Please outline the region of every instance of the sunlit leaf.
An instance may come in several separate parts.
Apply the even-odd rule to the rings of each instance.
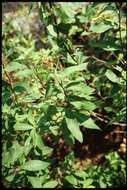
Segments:
[[[27,123],[21,123],[17,122],[14,126],[15,131],[16,130],[19,130],[24,131],[33,129],[33,126]]]
[[[37,160],[30,160],[26,162],[23,167],[24,170],[33,171],[37,171],[44,170],[48,167],[50,163],[45,161]]]
[[[65,176],[65,178],[69,183],[73,185],[77,185],[77,179],[72,175],[67,175],[69,176]]]
[[[72,118],[67,118],[66,116],[66,120],[67,126],[70,131],[75,138],[81,143],[83,142],[83,136],[81,131],[80,130],[79,124],[75,118],[71,119]]]
[[[98,33],[102,33],[110,29],[111,28],[113,27],[110,25],[105,24],[103,23],[99,23],[101,24],[92,25],[89,29],[90,31]]]
[[[105,74],[106,76],[111,82],[115,83],[119,83],[119,79],[115,73],[108,69]]]
[[[89,119],[84,122],[83,121],[83,126],[90,129],[99,129],[99,130],[101,129],[97,126],[92,118],[89,118]]]
[[[55,188],[58,184],[59,183],[55,180],[50,181],[46,182],[43,186],[43,188]]]
[[[51,24],[47,26],[47,28],[49,32],[52,36],[57,37],[57,34],[54,30],[53,24],[52,26]]]

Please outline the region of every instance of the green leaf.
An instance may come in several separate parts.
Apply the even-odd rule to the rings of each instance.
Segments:
[[[102,33],[110,29],[111,28],[113,27],[110,25],[109,25],[102,23],[98,23],[100,24],[92,25],[89,30],[93,32],[100,33]]]
[[[67,61],[68,63],[73,65],[77,65],[77,62],[73,59],[69,53],[67,53]]]
[[[105,74],[108,79],[112,82],[117,83],[119,83],[119,79],[116,75],[116,74],[112,72],[112,71],[108,69]]]
[[[80,92],[80,95],[82,92],[85,96],[85,94],[89,95],[93,93],[94,89],[90,87],[82,82],[79,82],[81,83],[74,81],[76,82],[71,82],[67,84],[66,88],[69,90],[71,90],[75,92]]]
[[[94,40],[90,40],[89,43],[90,46],[96,48],[94,47],[105,49],[103,50],[110,51],[114,51],[119,50],[118,44],[117,46],[113,40],[113,43],[111,39],[107,39],[109,40],[100,40],[98,41]]]
[[[71,23],[69,21],[69,17],[68,16],[63,8],[61,10],[61,7],[56,7],[56,9],[55,9],[58,16],[61,18],[62,22],[68,24],[66,23]]]
[[[32,140],[33,138],[33,143],[35,147],[37,146],[42,152],[43,155],[47,155],[51,153],[52,152],[52,148],[49,147],[44,145],[43,141],[39,133],[38,135],[34,129],[31,134]]]
[[[52,36],[57,37],[57,34],[54,30],[53,24],[52,26],[51,24],[47,26],[47,28],[49,32]]]
[[[84,181],[83,189],[84,188],[86,188],[90,186],[93,182],[93,180],[92,179],[88,179]]]
[[[16,161],[23,155],[24,151],[24,147],[22,147],[22,146],[18,144],[17,140],[13,145],[9,150],[9,151],[4,152],[3,155],[2,161],[5,166],[9,167],[10,164],[15,162]]]
[[[29,110],[27,118],[30,124],[34,126],[36,125],[35,121],[35,117],[34,119],[32,112],[30,111]]]
[[[15,73],[15,77],[17,77],[21,79],[27,78],[28,77],[32,75],[33,73],[33,71],[29,69],[26,69],[18,71]]]
[[[6,66],[5,71],[10,72],[15,71],[19,69],[25,69],[28,67],[25,65],[21,64],[17,62],[12,62],[10,63]]]
[[[12,163],[14,162],[22,156],[24,152],[24,147],[23,147],[16,142],[15,144],[14,142],[12,149],[11,148],[10,152],[12,156],[12,161],[11,159]]]
[[[52,83],[48,82],[46,88],[45,98],[46,97],[47,97],[51,96],[54,90],[54,85]]]
[[[49,128],[53,135],[57,136],[59,132],[59,126],[50,126]]]
[[[29,130],[33,129],[33,126],[27,123],[21,123],[17,122],[14,126],[14,129],[17,130],[26,131],[24,130]]]
[[[91,32],[89,32],[85,31],[81,33],[81,36],[86,36],[91,34]]]
[[[79,124],[75,118],[70,119],[72,118],[67,118],[66,116],[66,120],[67,126],[73,136],[81,143],[83,142],[83,136],[81,131],[80,130]]]
[[[69,176],[65,176],[65,178],[69,183],[73,185],[77,185],[77,179],[72,175],[67,175]]]
[[[53,180],[46,182],[43,186],[43,188],[55,188],[58,184],[59,183],[55,180]]]
[[[94,110],[95,108],[96,110],[96,106],[93,102],[87,101],[77,101],[73,102],[69,102],[76,107],[78,109],[84,109],[90,111]]]
[[[51,153],[53,150],[53,148],[46,146],[44,146],[42,150],[42,152],[43,156],[51,154]]]
[[[91,118],[89,118],[89,119],[82,123],[84,127],[91,129],[97,129],[101,130],[95,123],[93,119]]]
[[[76,171],[75,174],[77,176],[85,179],[88,175],[85,171]]]
[[[106,185],[105,181],[103,177],[101,178],[100,176],[99,182],[100,188],[106,188],[107,187],[107,183]]]
[[[68,130],[67,126],[63,126],[63,134],[65,141],[69,146],[73,146],[75,143],[75,139],[72,134],[71,135],[69,128]]]
[[[10,175],[5,178],[5,179],[10,182],[12,182],[14,179],[15,175]]]
[[[21,92],[27,91],[26,90],[23,86],[17,85],[14,87],[14,91],[22,93]]]
[[[24,151],[25,155],[27,156],[32,148],[33,146],[31,142],[31,138],[32,139],[30,135],[26,140],[25,142]]]
[[[59,72],[58,76],[61,78],[64,78],[76,72],[86,70],[87,64],[88,63],[84,63],[79,65],[69,67],[64,69],[63,71]]]
[[[69,31],[69,36],[76,34],[77,32],[81,32],[82,30],[82,29],[75,25],[73,25]]]
[[[37,171],[44,170],[51,164],[49,162],[38,160],[31,160],[29,161],[28,161],[24,164],[23,168],[24,170],[33,171]]]
[[[34,131],[32,136],[33,138],[33,143],[36,148],[36,146],[41,150],[42,150],[44,145],[44,144],[40,135],[35,132]]]
[[[12,92],[8,90],[5,91],[7,92],[3,92],[2,95],[2,103],[3,105],[6,104],[10,106],[12,102],[11,98]]]
[[[31,88],[30,84],[29,84],[25,82],[17,82],[14,86],[14,90],[17,92],[22,92],[27,91],[29,94],[31,90]]]
[[[77,111],[76,110],[75,116],[80,124],[81,124],[89,118],[89,115],[85,115],[87,114],[85,113],[82,111],[83,112],[79,111],[81,112]]]
[[[33,177],[29,176],[27,177],[29,182],[31,183],[33,188],[42,188],[42,182],[40,177]]]

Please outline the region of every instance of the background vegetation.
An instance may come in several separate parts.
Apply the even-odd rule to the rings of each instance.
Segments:
[[[69,3],[22,3],[17,4],[3,3],[2,35],[2,139],[2,184],[6,187],[60,188],[72,187],[75,188],[103,188],[124,186],[126,183],[125,163],[126,143],[125,129],[126,125],[126,69],[125,63],[126,41],[126,3]]]

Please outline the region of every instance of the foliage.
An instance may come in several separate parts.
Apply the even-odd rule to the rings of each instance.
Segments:
[[[103,166],[98,165],[90,166],[87,168],[83,170],[78,170],[78,171],[72,168],[71,173],[70,170],[66,172],[65,177],[65,183],[68,187],[69,183],[71,187],[78,188],[104,188],[119,187],[122,185],[124,186],[126,183],[126,171],[125,173],[126,163],[120,157],[117,152],[111,152],[105,155],[106,160],[104,166]]]
[[[43,188],[63,186],[62,178],[58,179],[58,171],[51,170],[54,164],[52,155],[55,147],[48,145],[44,137],[47,134],[52,137],[52,142],[58,142],[61,136],[64,138],[66,144],[73,148],[76,140],[83,144],[83,128],[87,128],[95,130],[103,130],[103,126],[98,121],[94,114],[100,110],[105,113],[109,126],[115,122],[120,123],[125,123],[125,81],[126,77],[125,70],[125,57],[124,53],[125,49],[125,20],[123,16],[119,21],[119,11],[115,3],[91,3],[81,7],[79,4],[65,3],[39,3],[30,4],[33,6],[38,6],[41,19],[47,29],[46,34],[41,40],[44,44],[48,44],[49,48],[43,48],[38,51],[36,50],[34,37],[31,33],[27,34],[22,33],[22,27],[17,30],[11,22],[11,18],[8,16],[3,24],[2,33],[3,37],[2,76],[2,134],[3,136],[2,141],[3,145],[2,152],[2,177],[6,182],[6,186],[16,187],[38,187]],[[66,174],[63,179],[74,187],[82,187],[86,188],[118,185],[113,179],[118,178],[117,168],[114,167],[111,174],[111,164],[112,158],[107,157],[111,161],[105,171],[100,167],[88,170],[88,175],[87,172],[83,172],[84,177],[80,181],[68,170],[66,162],[71,162],[71,158],[60,165],[65,164]],[[123,167],[120,172],[124,172],[124,166],[123,161],[116,156],[112,159],[117,161],[116,167]],[[119,183],[125,183],[122,174]],[[29,16],[33,10],[30,6]],[[100,178],[94,181],[95,176]],[[99,177],[101,172],[105,175]]]

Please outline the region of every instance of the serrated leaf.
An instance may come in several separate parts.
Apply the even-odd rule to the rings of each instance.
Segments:
[[[108,69],[105,74],[108,79],[112,82],[117,83],[119,83],[119,79],[116,75],[116,74],[112,72],[112,71]]]
[[[24,164],[23,168],[24,170],[33,171],[37,171],[44,170],[51,164],[49,162],[38,160],[31,160],[29,161],[28,161]]]
[[[29,130],[33,129],[33,126],[27,123],[21,123],[17,122],[14,126],[14,129],[17,130],[26,131],[24,130]]]
[[[93,119],[91,118],[90,118],[81,124],[83,125],[83,126],[90,129],[97,129],[101,130],[95,123]]]
[[[65,178],[69,183],[73,185],[77,185],[77,179],[72,175],[67,175],[69,176],[65,176]]]
[[[55,180],[50,181],[46,182],[43,186],[43,188],[55,188],[58,184],[59,183]]]
[[[83,136],[81,131],[80,130],[79,124],[75,118],[71,119],[72,118],[67,118],[66,116],[66,120],[67,126],[73,136],[81,143],[83,142]]]

